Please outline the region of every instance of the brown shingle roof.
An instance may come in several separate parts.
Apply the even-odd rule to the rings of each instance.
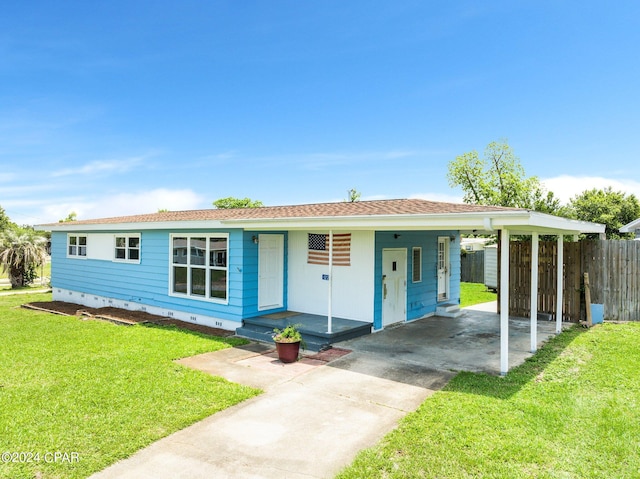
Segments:
[[[234,209],[213,209],[161,212],[157,213],[76,221],[67,223],[55,223],[42,226],[62,226],[66,224],[73,225],[114,224],[187,221],[212,221],[266,219],[338,217],[377,216],[388,215],[415,215],[497,212],[502,211],[524,211],[519,209],[490,206],[436,202],[418,199],[399,199],[395,200],[384,200],[349,202],[321,203],[313,204]]]

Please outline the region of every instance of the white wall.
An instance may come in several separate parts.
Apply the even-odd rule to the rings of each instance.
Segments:
[[[375,235],[373,231],[356,231],[351,233],[351,266],[333,266],[332,315],[336,317],[373,322],[374,292],[374,257]],[[326,315],[328,306],[328,281],[322,279],[322,274],[328,274],[329,266],[307,264],[308,233],[328,233],[325,231],[291,231],[288,235],[288,310],[313,314]],[[347,233],[350,231],[340,231],[340,233]]]

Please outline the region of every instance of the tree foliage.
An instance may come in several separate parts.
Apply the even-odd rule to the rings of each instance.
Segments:
[[[26,229],[20,228],[16,229],[8,228],[0,234],[0,260],[3,272],[7,272],[13,289],[24,286],[29,283],[32,278],[31,272],[45,261],[46,257],[46,239],[39,235],[31,229]]]
[[[66,218],[62,219],[59,220],[60,223],[67,222],[72,222],[77,220],[77,214],[75,211],[71,211]]]
[[[361,195],[361,194],[356,188],[352,188],[348,190],[347,189],[348,196],[346,200],[346,202],[356,202],[360,201]]]
[[[560,203],[554,196],[552,192],[545,191],[537,177],[526,177],[524,168],[505,139],[499,142],[491,142],[486,148],[482,159],[475,150],[459,156],[448,164],[448,176],[449,184],[453,187],[461,187],[464,192],[464,202],[468,203],[532,209],[556,215],[561,209]]]
[[[634,235],[620,233],[618,228],[640,217],[640,203],[635,195],[613,190],[610,186],[604,189],[595,189],[587,190],[571,199],[569,206],[572,216],[576,219],[604,224],[606,227],[605,231],[608,239],[622,239],[632,237]]]
[[[262,207],[263,203],[258,200],[252,200],[249,198],[244,198],[226,197],[214,201],[213,204],[216,208],[221,209],[248,208],[253,208]]]
[[[11,222],[4,209],[0,206],[0,232],[4,231],[9,228],[14,227],[15,227],[15,224]]]

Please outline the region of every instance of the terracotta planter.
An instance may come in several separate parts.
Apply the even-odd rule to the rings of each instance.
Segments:
[[[296,342],[276,342],[276,347],[278,355],[280,361],[284,363],[291,363],[297,361],[299,353],[300,345],[300,341]]]

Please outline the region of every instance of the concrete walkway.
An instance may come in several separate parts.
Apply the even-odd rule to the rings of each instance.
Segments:
[[[265,393],[214,415],[155,443],[92,477],[96,479],[119,478],[330,478],[351,462],[358,451],[375,444],[398,424],[399,419],[415,409],[431,394],[445,385],[454,373],[429,369],[419,365],[354,351],[330,362],[307,359],[283,366],[273,355],[265,354],[272,346],[253,343],[246,347],[234,348],[185,359],[179,363],[240,383],[262,388]]]
[[[98,479],[133,478],[330,478],[350,463],[360,450],[374,445],[409,412],[413,411],[431,394],[445,385],[458,370],[483,371],[497,374],[499,363],[499,317],[495,312],[495,302],[467,309],[460,318],[431,317],[337,344],[353,352],[327,363],[309,358],[285,366],[267,352],[273,349],[272,345],[252,344],[180,360],[180,363],[235,382],[264,389],[264,394],[225,410],[157,442],[92,477]],[[529,356],[529,321],[513,318],[510,322],[510,366],[514,367]],[[555,324],[538,321],[539,344],[554,335]]]

